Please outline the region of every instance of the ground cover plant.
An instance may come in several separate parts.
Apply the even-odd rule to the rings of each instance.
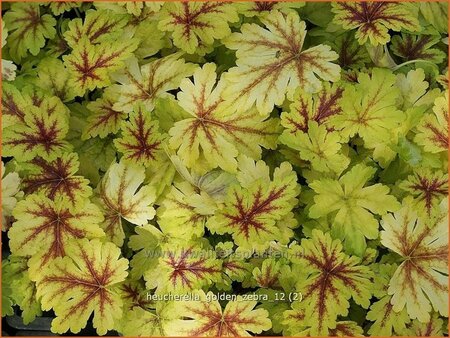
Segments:
[[[246,336],[254,335],[319,336],[441,336],[448,333],[448,123],[448,11],[446,2],[216,2],[98,2],[2,3],[2,317],[19,313],[27,325],[45,312],[54,316],[51,329],[55,333],[78,333],[90,323],[100,336],[115,332],[132,336]]]

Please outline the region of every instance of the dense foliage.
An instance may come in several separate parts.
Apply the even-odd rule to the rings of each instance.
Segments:
[[[448,78],[447,3],[295,2],[100,2],[4,3],[2,15],[2,214],[3,246],[11,252],[2,262],[2,316],[19,312],[27,324],[46,311],[54,311],[53,333],[80,332],[90,320],[100,336],[114,330],[126,336],[229,336],[270,335],[310,336],[395,335],[444,335],[448,321]]]

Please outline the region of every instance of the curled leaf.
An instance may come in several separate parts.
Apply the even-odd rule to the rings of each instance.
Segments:
[[[113,162],[100,183],[98,189],[99,203],[104,212],[105,220],[101,225],[110,240],[121,247],[125,237],[122,225],[123,219],[135,225],[142,225],[155,216],[155,209],[151,206],[155,199],[155,192],[153,187],[147,185],[142,186],[145,176],[145,171],[143,167],[133,164],[121,161],[118,163]]]

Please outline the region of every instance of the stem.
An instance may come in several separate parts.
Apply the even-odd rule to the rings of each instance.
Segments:
[[[430,64],[435,64],[430,61],[418,59],[414,60],[407,61],[396,66],[390,69],[393,71],[396,71],[402,67],[409,64],[418,62],[422,62]]]

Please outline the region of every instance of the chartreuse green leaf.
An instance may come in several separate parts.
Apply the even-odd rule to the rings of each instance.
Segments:
[[[67,11],[69,11],[73,8],[80,6],[81,3],[79,2],[59,1],[57,2],[53,2],[49,4],[49,6],[51,10],[54,15],[58,15],[63,13]]]
[[[316,121],[310,121],[308,124],[308,133],[297,132],[294,134],[288,131],[283,132],[280,138],[280,142],[283,143],[292,148],[299,151],[299,155],[302,160],[309,161],[312,169],[321,172],[332,172],[339,175],[350,163],[350,159],[342,153],[341,137],[338,132],[328,132],[324,124],[319,126]]]
[[[57,96],[64,102],[72,101],[76,95],[70,74],[60,60],[55,58],[46,58],[41,61],[38,66],[38,79],[36,79],[36,85],[42,89],[47,94]]]
[[[214,251],[201,248],[199,245],[189,244],[183,245],[167,246],[162,251],[159,260],[158,265],[144,273],[144,277],[148,289],[154,289],[157,294],[173,293],[174,294],[183,294],[196,290],[209,287],[215,282],[219,281],[221,270],[221,261],[215,258]]]
[[[446,56],[444,52],[438,49],[432,47],[441,41],[440,40],[439,36],[423,35],[418,36],[416,35],[402,34],[401,36],[397,35],[392,38],[392,49],[393,53],[408,61],[413,60],[426,60],[438,64],[442,63]]]
[[[41,4],[37,3],[12,3],[10,9],[3,15],[3,19],[9,32],[8,40],[9,53],[14,61],[18,62],[26,56],[28,51],[33,55],[36,56],[46,43],[46,39],[51,39],[55,36],[56,32],[55,28],[56,22],[55,18],[51,15],[47,14],[41,15]]]
[[[1,100],[2,104],[2,129],[15,124],[21,124],[25,123],[25,115],[27,110],[29,106],[33,105],[39,107],[42,102],[36,96],[35,100],[29,87],[20,90],[12,84],[8,83],[2,83],[2,96]]]
[[[181,303],[180,307],[176,310],[180,317],[186,318],[173,321],[168,329],[167,333],[171,336],[216,337],[236,337],[251,336],[250,333],[257,334],[270,329],[272,325],[266,310],[262,309],[254,309],[257,303],[256,301],[246,300],[239,296],[237,300],[229,301],[223,310],[218,300],[208,300],[214,295],[211,293],[206,294],[202,291],[196,292],[201,300],[186,301]]]
[[[402,331],[402,335],[416,336],[419,337],[430,336],[430,337],[434,336],[438,337],[444,335],[444,331],[446,326],[444,326],[444,322],[437,313],[433,313],[429,321],[424,323],[417,320],[413,320],[407,329]]]
[[[242,24],[240,32],[236,32],[224,40],[225,46],[230,49],[236,50],[237,66],[230,69],[224,76],[227,83],[223,97],[235,100],[236,106],[243,111],[248,109],[255,103],[260,114],[265,115],[271,112],[274,106],[282,104],[286,95],[291,99],[298,86],[308,92],[317,92],[321,87],[321,82],[318,78],[328,81],[336,82],[340,78],[340,67],[332,62],[339,57],[329,46],[319,45],[303,50],[303,45],[306,34],[306,25],[294,10],[285,15],[278,11],[273,11],[269,16],[260,19],[266,29],[256,24]]]
[[[28,106],[23,119],[23,123],[13,124],[3,130],[3,156],[14,156],[17,160],[26,161],[30,160],[38,156],[48,160],[52,160],[58,157],[65,151],[70,150],[71,145],[64,139],[68,131],[68,110],[57,97],[51,97],[46,99],[38,106]]]
[[[27,259],[23,257],[11,255],[7,259],[2,262],[2,316],[9,315],[13,315],[14,309],[10,306],[17,305],[20,307],[22,319],[25,325],[31,323],[37,316],[41,316],[42,314],[40,303],[36,295],[36,288],[35,283],[30,280],[28,271],[27,270]]]
[[[433,112],[425,114],[417,127],[417,133],[414,140],[416,143],[423,147],[425,151],[432,153],[440,153],[448,150],[448,123],[447,125],[448,117],[448,91],[446,91],[444,95],[437,98],[434,103]]]
[[[86,125],[83,130],[82,138],[86,139],[98,136],[101,138],[105,138],[109,134],[114,134],[118,132],[122,121],[127,118],[127,114],[125,112],[114,109],[114,105],[117,101],[120,94],[120,87],[116,85],[112,85],[104,90],[102,97],[88,103],[87,108],[92,114],[88,116]]]
[[[275,288],[278,281],[278,277],[281,271],[280,270],[281,266],[281,262],[274,259],[267,259],[262,262],[262,267],[255,267],[253,271],[253,277],[261,288]]]
[[[361,257],[366,247],[365,238],[370,239],[374,239],[378,238],[378,229],[379,225],[378,220],[373,216],[378,215],[384,215],[389,211],[396,211],[401,206],[394,196],[389,195],[389,187],[379,183],[368,185],[368,181],[372,178],[376,170],[363,164],[357,164],[348,171],[337,180],[325,178],[315,180],[308,185],[315,191],[314,199],[314,203],[309,210],[309,216],[314,219],[330,215],[332,218],[332,232],[334,236],[344,241],[346,249],[355,254]]]
[[[158,223],[161,229],[167,234],[183,237],[188,240],[194,237],[201,237],[204,233],[204,228],[208,214],[203,214],[196,205],[196,203],[200,196],[197,193],[195,187],[187,182],[182,182],[172,186],[170,190],[163,200],[157,212]],[[213,205],[213,210],[207,210],[210,214],[214,214],[214,201],[210,201]],[[207,204],[201,207],[208,208],[212,204]]]
[[[390,35],[387,30],[399,31],[403,29],[410,31],[420,31],[421,27],[417,18],[407,5],[401,3],[379,2],[334,2],[332,5],[332,10],[335,14],[333,22],[341,26],[345,29],[357,29],[355,37],[361,45],[365,43],[369,40],[372,45],[385,44],[390,41]]]
[[[145,175],[145,171],[143,167],[139,165],[120,161],[119,163],[113,162],[104,176],[98,187],[98,203],[101,207],[105,217],[105,219],[101,226],[110,240],[121,247],[125,237],[122,224],[124,220],[136,225],[141,225],[145,224],[154,217],[155,211],[152,205],[155,199],[155,191],[154,187],[147,185],[143,185]]]
[[[56,317],[52,322],[52,331],[59,333],[71,332],[77,333],[86,326],[89,317],[93,314],[93,325],[99,335],[104,335],[110,329],[114,328],[114,322],[122,317],[122,301],[119,294],[119,285],[127,276],[128,261],[120,257],[120,249],[110,242],[103,243],[98,240],[84,240],[74,241],[68,246],[66,256],[57,258],[44,270],[38,275],[37,288],[37,296],[41,298],[43,310],[54,310]]]
[[[119,38],[123,33],[123,29],[127,22],[127,17],[122,15],[113,14],[109,12],[100,10],[87,10],[84,21],[80,18],[76,18],[70,21],[68,25],[68,30],[64,33],[64,37],[67,43],[71,48],[76,49],[78,44],[85,38],[92,44],[105,43],[111,43]]]
[[[432,220],[418,217],[409,198],[404,200],[403,207],[397,213],[384,215],[381,224],[384,229],[381,233],[381,243],[401,256],[401,263],[390,280],[388,292],[392,297],[393,310],[398,312],[405,308],[410,318],[424,323],[430,320],[430,313],[432,309],[444,316],[448,317],[448,266],[447,262],[448,254],[448,223],[447,198],[441,203],[439,215]]]
[[[123,153],[123,160],[138,164],[142,164],[146,166],[152,166],[156,167],[162,160],[165,155],[162,148],[164,136],[159,131],[159,123],[150,117],[150,112],[146,111],[143,107],[139,107],[135,112],[130,113],[129,117],[129,121],[122,122],[122,133],[121,137],[114,140],[114,144],[119,153]]]
[[[404,113],[396,108],[396,101],[399,95],[399,89],[395,87],[396,79],[395,75],[386,69],[374,68],[371,75],[364,73],[359,73],[357,85],[346,87],[340,102],[342,113],[332,117],[330,123],[343,137],[352,137],[358,134],[364,141],[365,148],[375,149],[380,144],[388,144],[396,138],[395,130],[405,118]]]
[[[302,294],[301,301],[293,302],[293,310],[285,311],[285,323],[294,334],[298,334],[302,331],[307,330],[311,336],[318,336],[331,334],[330,330],[338,330],[338,316],[347,316],[350,298],[366,309],[370,303],[372,284],[370,280],[373,276],[372,271],[366,266],[361,265],[359,257],[345,255],[341,242],[337,239],[333,240],[329,233],[324,233],[319,230],[312,230],[312,239],[302,239],[301,245],[292,246],[292,259],[295,264],[300,264],[302,273],[299,277],[296,284],[296,290]]]
[[[82,176],[78,175],[79,163],[78,155],[75,153],[64,153],[63,155],[51,161],[47,161],[40,157],[36,157],[25,166],[25,173],[22,183],[24,191],[28,194],[38,192],[42,192],[50,199],[54,201],[63,198],[72,206],[76,206],[79,202],[84,203],[86,198],[90,197],[92,190],[89,186],[89,181]]]
[[[219,259],[222,259],[222,274],[221,279],[216,285],[217,289],[231,290],[233,281],[238,282],[242,282],[247,279],[252,273],[252,264],[248,262],[236,252],[234,255],[233,248],[233,242],[219,242],[215,248],[215,250]]]
[[[448,175],[439,170],[438,171],[434,171],[428,168],[419,168],[404,181],[400,182],[399,187],[407,192],[414,197],[413,204],[414,202],[414,209],[421,217],[431,217],[435,212],[439,210],[438,206],[448,193]]]
[[[212,231],[219,234],[230,233],[236,245],[244,248],[261,250],[267,248],[271,240],[278,240],[286,243],[292,235],[292,228],[296,227],[296,222],[291,211],[296,204],[300,188],[296,181],[296,175],[289,163],[285,162],[275,169],[271,178],[266,164],[262,161],[255,162],[242,156],[238,175],[241,184],[235,184],[229,188],[227,197],[224,202],[225,206],[219,209],[207,222],[207,227]]]
[[[2,79],[6,81],[12,81],[15,79],[16,75],[17,66],[11,61],[9,60],[2,59],[1,64],[2,62]],[[1,46],[3,50],[7,42],[6,40],[8,35],[8,29],[6,28],[4,20],[2,19],[1,21],[2,27],[1,33],[2,37],[2,42]]]
[[[156,59],[144,65],[139,69],[138,65],[132,64],[118,80],[121,83],[119,100],[114,106],[114,108],[121,111],[130,112],[139,104],[143,104],[144,108],[150,112],[154,109],[157,98],[171,96],[167,92],[178,88],[182,79],[191,76],[197,67],[195,64],[187,63],[181,58],[181,53],[174,53],[162,58]]]
[[[176,122],[169,132],[170,136],[170,147],[175,150],[186,166],[194,169],[198,172],[203,173],[218,166],[223,169],[232,172],[236,171],[237,163],[235,159],[239,153],[259,159],[261,155],[261,146],[271,149],[275,148],[279,129],[277,119],[263,119],[254,108],[244,113],[237,113],[233,102],[222,98],[224,83],[221,79],[216,85],[216,65],[208,63],[194,73],[194,83],[187,79],[183,80],[180,85],[181,91],[178,95],[178,101],[181,107],[193,117]]]
[[[393,306],[391,302],[392,296],[388,295],[389,282],[391,278],[398,266],[395,264],[375,264],[371,266],[375,273],[374,277],[373,294],[378,300],[371,305],[370,310],[367,314],[366,318],[369,320],[374,322],[370,327],[368,333],[375,336],[385,336],[400,335],[406,328],[410,321],[409,317],[405,309],[398,312],[393,310]]]
[[[448,3],[444,2],[424,2],[419,4],[420,12],[427,24],[429,24],[435,28],[439,33],[448,33]]]
[[[293,103],[289,105],[289,112],[282,112],[281,117],[281,125],[291,134],[297,134],[297,132],[308,132],[308,121],[315,121],[320,125],[324,124],[328,129],[332,128],[329,122],[332,117],[341,114],[342,110],[340,102],[344,89],[342,86],[336,85],[330,86],[326,82],[320,92],[315,94],[309,93],[299,89],[295,94]]]
[[[70,242],[76,239],[101,237],[105,235],[98,224],[103,220],[103,216],[98,208],[93,204],[89,202],[79,206],[76,211],[70,210],[67,206],[68,204],[66,200],[62,200],[55,202],[42,195],[29,195],[26,199],[20,201],[14,210],[13,214],[16,219],[8,233],[12,253],[21,256],[33,256],[29,264],[33,266],[33,272],[32,279],[38,278],[39,270],[56,257],[62,257],[66,255],[66,249]]]
[[[73,80],[72,86],[77,96],[83,96],[87,90],[93,91],[96,87],[101,88],[106,87],[111,84],[110,73],[119,69],[124,65],[124,61],[131,56],[133,51],[137,48],[137,40],[129,40],[125,43],[121,41],[116,41],[108,43],[98,44],[92,44],[86,36],[83,36],[77,43],[72,52],[72,53],[63,57],[64,63]]]
[[[166,2],[164,5],[158,27],[161,31],[167,31],[172,33],[173,42],[177,47],[190,54],[195,53],[203,54],[206,52],[205,47],[212,45],[215,40],[224,38],[231,33],[229,26],[229,22],[237,22],[239,19],[234,4],[227,2]]]
[[[145,310],[140,307],[135,307],[126,314],[126,321],[124,321],[123,327],[120,331],[126,336],[158,336],[162,337],[167,335],[167,328],[172,325],[173,320],[178,319],[178,312],[175,310],[178,305],[174,302],[158,302],[155,306],[156,310]]]

